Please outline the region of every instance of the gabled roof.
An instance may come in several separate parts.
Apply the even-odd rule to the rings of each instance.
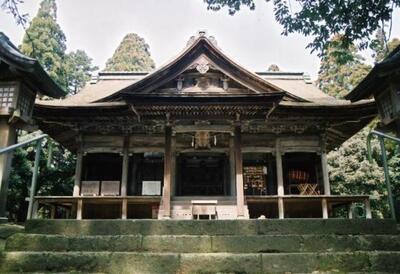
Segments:
[[[138,81],[105,98],[100,101],[113,101],[125,98],[130,94],[141,93],[147,93],[169,82],[174,80],[192,65],[200,58],[206,59],[215,68],[227,76],[255,93],[286,93],[283,89],[265,80],[254,73],[249,71],[236,63],[222,52],[216,45],[215,40],[211,37],[207,37],[204,32],[199,32],[198,37],[192,37],[185,49],[176,57],[171,61]],[[297,101],[306,101],[303,99],[288,93],[286,96]]]
[[[387,83],[384,79],[393,74],[400,71],[400,45],[392,51],[384,60],[374,66],[372,70],[368,74],[350,93],[345,96],[345,98],[352,101],[356,101],[367,98],[371,97],[375,90],[376,91],[383,92]]]
[[[117,101],[125,102],[137,96],[146,94],[157,95],[154,91],[159,87],[170,81],[175,81],[179,76],[183,72],[195,62],[204,56],[215,67],[234,81],[239,83],[250,91],[249,96],[253,94],[284,95],[283,101],[292,101],[297,103],[301,106],[311,103],[322,106],[352,104],[347,100],[339,100],[324,93],[315,86],[305,74],[301,72],[259,72],[255,73],[251,72],[239,65],[221,51],[212,37],[207,37],[203,32],[196,37],[192,37],[183,51],[164,65],[152,72],[100,72],[98,77],[87,84],[82,91],[77,94],[61,100],[41,101],[36,102],[40,105],[50,105],[66,107],[71,107],[84,105],[87,107],[94,103],[101,102],[105,103],[108,102],[113,103]],[[222,94],[227,96],[234,95],[228,93]],[[176,96],[176,93],[171,93],[172,97]],[[197,93],[194,97],[201,97]],[[204,96],[213,96],[209,93]],[[168,94],[163,93],[163,98]]]
[[[58,98],[65,96],[66,94],[49,76],[44,70],[37,60],[26,56],[21,53],[15,45],[11,43],[9,39],[4,33],[0,32],[0,61],[6,63],[10,67],[15,69],[28,79],[31,84],[33,85],[37,92],[51,97]]]

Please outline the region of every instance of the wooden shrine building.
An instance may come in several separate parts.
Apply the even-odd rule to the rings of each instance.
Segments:
[[[35,205],[52,207],[52,217],[87,218],[227,219],[312,217],[325,218],[332,216],[335,207],[361,203],[365,205],[367,219],[371,217],[368,195],[331,195],[326,154],[364,127],[377,113],[374,100],[348,101],[335,99],[319,91],[303,73],[266,72],[251,73],[221,52],[214,38],[200,32],[196,37],[192,37],[182,52],[170,62],[150,73],[102,72],[79,93],[61,100],[36,101],[34,116],[40,129],[77,155],[75,182],[72,196],[35,197]],[[67,213],[61,216],[56,208],[65,208]]]

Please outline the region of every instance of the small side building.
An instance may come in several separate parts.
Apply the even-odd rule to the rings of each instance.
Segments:
[[[337,100],[321,92],[301,73],[270,72],[254,73],[239,65],[221,51],[214,38],[201,31],[197,36],[192,37],[182,52],[167,64],[150,73],[102,72],[78,94],[61,100],[37,101],[33,115],[41,129],[77,155],[75,183],[72,197],[35,197],[36,207],[46,206],[52,209],[52,215],[58,218],[97,219],[118,218],[197,219],[295,218],[299,217],[328,218],[339,205],[348,207],[357,202],[365,204],[367,218],[371,217],[368,195],[331,195],[327,166],[327,153],[355,134],[376,116],[377,112],[374,100],[364,100],[353,103],[346,100]],[[66,212],[63,216],[54,208],[63,208]]]
[[[31,131],[37,129],[32,117],[32,113],[36,96],[46,96],[55,98],[59,98],[65,96],[65,92],[51,79],[41,66],[37,60],[28,57],[19,52],[16,46],[11,43],[9,39],[4,33],[0,32],[0,149],[9,146],[16,142],[17,134],[17,130],[22,130]],[[12,154],[0,155],[0,221],[6,221],[6,203],[8,187],[8,178],[11,166]]]
[[[356,102],[368,98],[373,98],[376,100],[379,112],[381,122],[380,129],[387,131],[392,131],[396,133],[399,138],[400,136],[400,46],[399,46],[391,52],[386,58],[379,63],[375,65],[368,75],[363,80],[360,84],[355,87],[345,98],[354,102]]]

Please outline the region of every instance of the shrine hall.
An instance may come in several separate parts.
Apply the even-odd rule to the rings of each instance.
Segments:
[[[351,218],[352,206],[361,205],[366,218],[371,218],[369,195],[331,194],[327,165],[327,153],[336,148],[369,123],[378,113],[373,99],[353,102],[333,98],[319,90],[306,74],[294,72],[251,72],[223,53],[215,38],[200,31],[196,36],[191,37],[183,50],[169,62],[151,72],[101,72],[86,85],[78,94],[57,100],[37,100],[32,114],[41,130],[77,156],[74,187],[72,196],[34,196],[35,215],[45,208],[51,218],[104,219],[211,219],[288,218],[334,218],[338,208],[345,208]]]

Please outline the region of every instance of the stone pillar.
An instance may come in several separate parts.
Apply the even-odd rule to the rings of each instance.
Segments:
[[[5,222],[7,221],[6,212],[6,204],[8,189],[8,179],[11,167],[12,159],[12,152],[0,155],[0,222],[4,221]],[[16,129],[8,124],[6,117],[0,117],[0,149],[11,145],[16,142]]]
[[[236,177],[235,160],[235,156],[234,137],[232,133],[229,140],[229,156],[230,184],[230,196],[234,197],[236,194]]]
[[[276,159],[277,183],[277,192],[278,196],[284,196],[284,188],[283,173],[282,156],[280,146],[280,142],[278,138],[276,141],[276,148],[275,155]]]
[[[234,138],[235,160],[236,182],[236,192],[237,208],[237,212],[238,218],[244,218],[244,198],[243,175],[243,165],[242,161],[241,138],[241,127],[238,125],[235,126]]]
[[[82,148],[78,148],[76,159],[76,164],[74,181],[73,196],[76,197],[80,195],[80,189],[82,173],[83,157],[83,153]]]
[[[162,217],[166,219],[170,218],[170,206],[171,192],[172,170],[172,151],[171,147],[172,143],[171,139],[172,135],[172,130],[171,126],[167,125],[165,127],[165,141],[164,164],[164,176],[163,183],[162,204],[163,208],[162,209],[163,215]]]
[[[121,185],[121,196],[127,196],[127,192],[129,165],[129,136],[125,136],[124,138],[123,145],[123,157],[122,166]]]

